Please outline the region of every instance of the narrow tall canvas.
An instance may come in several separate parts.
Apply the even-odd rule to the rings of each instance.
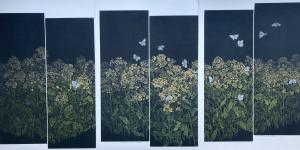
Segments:
[[[150,16],[150,98],[150,146],[198,146],[198,92],[197,90],[198,82],[198,17],[197,16]]]
[[[300,3],[269,3],[267,4],[255,4],[255,33],[255,43],[254,52],[255,58],[254,91],[255,96],[254,101],[255,119],[254,124],[255,130],[255,134],[262,135],[299,135],[300,133],[299,127],[300,123],[300,104],[299,100],[300,94],[300,86],[299,82],[300,78],[300,72],[299,68],[300,62],[300,44],[298,40],[300,36]]]
[[[44,14],[40,13],[36,13],[32,14],[28,13],[1,13],[0,16],[0,144],[22,144],[45,143],[47,142],[47,125],[46,102],[46,85],[45,48]]]
[[[205,10],[204,45],[204,55],[205,59],[204,74],[204,125],[205,141],[253,141],[253,108],[252,91],[253,85],[253,61],[252,57],[253,49],[253,10]]]
[[[94,37],[94,18],[46,18],[46,40],[47,44],[46,48],[47,52],[47,87],[48,109],[48,148],[96,148],[96,134],[95,111],[95,90]]]
[[[148,50],[149,46],[148,29],[148,11],[100,11],[100,23],[101,75],[101,141],[149,141],[149,69]]]

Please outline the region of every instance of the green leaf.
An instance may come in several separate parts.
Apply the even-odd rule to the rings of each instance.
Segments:
[[[181,124],[181,122],[177,121],[176,124],[175,129],[174,127],[173,131],[177,131],[179,128]]]
[[[128,119],[125,117],[119,116],[121,117],[119,117],[124,124],[128,125],[129,123]]]
[[[113,117],[116,116],[117,113],[119,109],[117,108],[119,107],[115,107],[114,111],[112,115]]]
[[[88,95],[86,98],[87,101],[93,103],[94,99],[92,96]]]
[[[211,140],[215,140],[217,136],[217,129],[215,129],[212,134],[211,136]]]
[[[278,100],[274,99],[270,102],[269,106],[269,110],[270,110],[276,106],[277,105],[277,101]]]
[[[138,110],[136,114],[139,120],[142,118],[143,114],[139,111]]]
[[[247,130],[247,124],[246,123],[241,121],[239,124],[242,129]]]
[[[220,107],[221,107],[225,105],[226,101],[226,99],[225,99],[221,102]]]
[[[184,136],[188,136],[188,135],[189,131],[188,133],[189,130],[186,124],[185,126],[184,124],[183,129],[183,134]]]
[[[72,105],[68,105],[64,110],[65,112],[69,113],[73,110],[73,106]]]
[[[232,101],[230,101],[228,105],[228,111],[230,111],[234,105],[234,102]]]
[[[144,137],[144,133],[143,135],[142,133],[137,131],[138,130],[133,130],[133,134],[139,137]]]

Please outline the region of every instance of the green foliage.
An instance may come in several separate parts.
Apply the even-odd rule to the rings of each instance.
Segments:
[[[48,65],[48,71],[47,73],[48,77],[47,82],[48,80],[48,120],[49,124],[48,131],[48,137],[49,143],[55,143],[60,142],[69,138],[74,137],[82,133],[95,128],[95,89],[94,62],[90,60],[86,60],[83,56],[76,59],[76,64],[66,64],[62,61],[58,60],[54,62],[50,65]]]
[[[156,141],[163,143],[164,146],[179,146],[184,144],[186,145],[195,146],[197,145],[198,135],[197,100],[197,61],[192,63],[191,67],[184,69],[180,66],[175,64],[175,61],[169,58],[162,54],[152,57],[151,62],[151,132],[151,136]]]
[[[13,56],[9,58],[8,63],[4,64],[0,64],[0,131],[8,133],[17,136],[21,136],[35,138],[39,138],[45,141],[47,132],[46,98],[45,85],[46,81],[45,70],[45,52],[44,48],[38,48],[35,53],[32,57],[21,60]]]
[[[299,110],[300,112],[300,100],[299,102],[300,86],[299,82],[300,80],[300,56],[297,54],[292,56],[291,61],[284,57],[278,59],[277,61],[271,60],[264,62],[259,59],[255,60],[255,119],[255,134],[263,134],[273,129],[279,128],[292,123],[299,121],[300,117]]]
[[[117,58],[108,62],[104,62],[101,66],[101,111],[102,125],[109,129],[110,133],[117,135],[129,136],[146,139],[148,138],[149,126],[149,114],[148,79],[148,62],[147,60],[136,63],[128,63],[121,58]]]
[[[235,61],[236,60],[223,61],[221,57],[216,57],[211,65],[205,65],[205,109],[205,140],[208,141],[222,140],[226,139],[231,138],[236,135],[239,131],[244,130],[252,133],[252,81],[252,58],[247,57],[244,63]]]

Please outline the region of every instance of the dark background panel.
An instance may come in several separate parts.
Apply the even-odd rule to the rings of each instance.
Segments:
[[[47,58],[48,63],[52,63],[54,61],[58,59],[62,59],[66,63],[75,63],[77,57],[82,56],[89,60],[94,60],[94,18],[50,18],[52,19],[46,18],[46,32],[47,54]]]
[[[17,58],[21,60],[25,58],[30,57],[35,53],[35,49],[46,46],[45,45],[44,18],[44,13],[0,13],[0,63],[7,63],[8,59],[12,56],[16,56]],[[46,139],[42,139],[37,135],[33,135],[33,137],[21,136],[17,136],[10,133],[5,133],[7,132],[0,131],[0,144],[27,144],[42,143],[46,143]],[[40,113],[46,113],[45,112],[38,112]]]
[[[54,18],[48,19],[47,17],[46,22],[46,42],[47,54],[48,58],[47,60],[49,64],[58,59],[62,60],[66,63],[74,64],[76,62],[76,58],[80,56],[84,56],[88,60],[94,60],[94,19],[90,18]],[[95,129],[91,129],[74,137],[54,144],[48,144],[49,148],[93,148],[97,145],[95,144],[96,140]]]
[[[263,3],[261,4],[256,4],[255,7],[255,58],[259,58],[263,60],[272,59],[277,59],[281,57],[289,57],[294,54],[300,54],[300,41],[299,43],[300,35],[300,3]],[[258,36],[259,31],[262,31],[268,34],[268,35],[260,39]],[[274,28],[270,26],[275,22],[281,23],[281,27]]]
[[[28,57],[31,57],[35,53],[35,49],[40,47],[44,47],[45,45],[44,19],[44,14],[40,13],[1,13],[0,16],[0,63],[6,63],[10,56],[15,56],[21,59]]]
[[[150,53],[152,57],[161,53],[166,55],[168,57],[172,58],[176,60],[178,64],[181,64],[182,60],[186,58],[189,63],[198,59],[198,16],[150,16],[150,42],[151,44],[150,49]],[[158,45],[164,45],[165,47],[163,51],[158,51]]]
[[[170,58],[176,60],[176,64],[181,65],[183,59],[186,59],[188,63],[188,67],[190,67],[192,61],[198,60],[198,16],[150,16],[150,53],[151,57],[156,55],[163,54]],[[150,124],[150,146],[164,146],[164,140],[158,140],[152,135],[153,131],[162,131],[156,126]],[[156,122],[166,117],[165,113],[160,115],[159,119],[155,119],[156,117],[152,110],[150,119],[151,118],[150,122],[155,122],[153,124],[160,124]],[[196,146],[197,144],[192,142],[192,140],[187,138],[188,139],[182,140],[182,146]],[[152,100],[150,100],[150,108],[153,108],[156,102],[156,100],[160,99],[159,96],[154,94],[155,95],[150,95]],[[159,51],[157,47],[163,44],[165,47],[163,51]],[[166,146],[179,146],[177,145],[169,144],[171,145]],[[156,108],[163,109],[158,107]]]
[[[148,11],[100,11],[100,34],[101,62],[108,61],[117,57],[123,57],[126,61],[133,62],[133,54],[136,54],[141,57],[141,60],[148,59],[148,45],[149,41],[148,36]],[[147,45],[145,46],[141,46],[138,41],[142,41],[145,37]]]
[[[211,63],[215,57],[219,56],[226,60],[230,60],[234,59],[239,61],[243,61],[248,56],[252,57],[253,47],[253,10],[210,10],[205,12],[205,35],[204,39],[205,43],[205,63]],[[231,34],[239,34],[239,39],[244,41],[244,47],[237,47],[237,40],[233,40],[228,36]]]
[[[148,37],[149,23],[148,11],[138,10],[140,11],[100,11],[100,50],[101,62],[109,61],[117,57],[121,57],[128,62],[136,62],[133,58],[133,54],[140,56],[142,60],[148,59],[148,55],[149,41]],[[148,137],[144,138],[125,134],[115,134],[110,132],[107,125],[103,124],[104,121],[102,121],[101,132],[101,140],[104,141],[148,141]],[[142,46],[138,43],[144,39],[146,39],[146,45]],[[101,119],[105,119],[103,115]]]

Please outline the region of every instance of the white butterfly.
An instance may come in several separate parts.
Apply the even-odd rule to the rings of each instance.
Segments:
[[[163,51],[165,47],[164,45],[159,45],[158,47],[158,51]]]
[[[166,98],[166,101],[172,101],[173,99],[174,98],[170,95],[169,94]]]
[[[295,79],[290,79],[288,83],[289,84],[296,84],[297,82],[297,80]]]
[[[141,60],[141,57],[135,54],[133,54],[133,58],[136,62],[137,61]]]
[[[77,81],[72,81],[72,87],[76,89],[80,86],[80,83]]]
[[[188,63],[186,59],[185,58],[182,62],[182,67],[187,68],[188,66],[187,67]]]
[[[250,71],[250,67],[248,66],[247,65],[244,69],[245,72],[249,72]]]
[[[145,45],[146,47],[146,38],[145,38],[141,41],[139,41],[139,44],[144,47]]]
[[[239,101],[243,101],[244,97],[244,95],[240,94],[238,94],[238,97],[237,97]]]
[[[244,41],[242,40],[238,40],[237,43],[238,48],[239,47],[243,47],[244,45]]]
[[[232,34],[228,36],[233,40],[237,40],[239,36],[239,34]]]
[[[267,35],[267,33],[262,32],[264,31],[259,31],[259,34],[258,35],[260,39]]]
[[[209,78],[209,82],[210,84],[214,81],[213,77],[209,76],[208,80]]]
[[[281,24],[277,22],[274,22],[274,24],[273,22],[271,26],[275,28],[280,27],[281,27]]]

